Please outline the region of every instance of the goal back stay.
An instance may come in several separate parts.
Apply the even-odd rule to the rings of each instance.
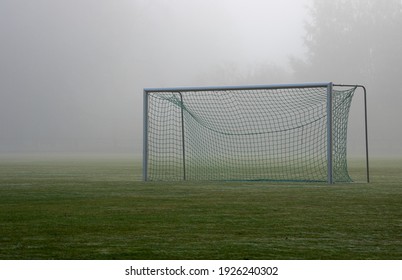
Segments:
[[[313,83],[307,84],[270,85],[223,87],[148,88],[144,89],[143,180],[163,180],[167,181],[184,180],[245,180],[335,182],[350,182],[347,161],[347,131],[349,112],[353,96],[358,86],[364,89],[365,114],[367,181],[369,181],[368,163],[366,92],[364,86],[354,85],[335,85],[331,83]]]

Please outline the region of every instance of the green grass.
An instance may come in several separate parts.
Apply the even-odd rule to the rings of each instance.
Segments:
[[[71,157],[12,157],[0,159],[0,259],[402,259],[402,160],[371,160],[372,183],[368,184],[362,182],[336,185],[317,184],[252,182],[189,182],[147,183],[141,182],[141,163],[126,157],[107,157],[87,158]],[[364,180],[364,169],[359,164],[350,168],[357,178]]]

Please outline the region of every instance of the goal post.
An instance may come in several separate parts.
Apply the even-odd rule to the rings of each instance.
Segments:
[[[352,182],[347,169],[346,147],[347,143],[347,127],[350,105],[357,86],[335,85],[331,83],[309,83],[307,84],[290,84],[214,87],[145,88],[143,92],[144,99],[143,138],[143,180],[150,180],[250,180],[327,182]]]

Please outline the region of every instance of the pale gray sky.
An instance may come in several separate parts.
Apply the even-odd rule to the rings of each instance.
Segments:
[[[304,58],[306,50],[303,44],[304,28],[309,0],[86,0],[1,0],[0,8],[0,153],[71,152],[89,152],[106,153],[115,152],[140,153],[142,148],[142,88],[153,87],[204,85],[236,83],[259,83],[300,82],[274,75],[250,78],[247,74],[241,79],[220,76],[222,72],[239,74],[250,73],[274,64],[285,72],[290,70],[289,57]],[[384,151],[391,155],[395,149],[402,154],[400,146],[401,135],[394,132],[391,138],[382,140],[391,148],[386,151],[381,143],[373,144],[374,153],[380,154]],[[383,102],[381,107],[370,108],[370,121],[377,127],[384,127],[377,116],[387,111],[387,103]],[[397,119],[401,113],[392,113],[392,120]],[[378,140],[374,129],[371,138]],[[386,131],[381,131],[381,135],[386,135]]]
[[[301,36],[303,31],[304,1],[276,0],[192,0],[118,0],[1,0],[0,5],[0,153],[11,152],[67,152],[71,151],[88,152],[141,151],[142,127],[142,87],[149,87],[187,85],[195,84],[200,75],[226,63],[251,66],[256,63],[272,62],[286,65],[288,56],[302,54]]]

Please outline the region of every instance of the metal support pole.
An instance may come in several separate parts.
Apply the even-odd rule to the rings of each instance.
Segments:
[[[148,95],[146,90],[144,90],[143,93],[143,180],[146,181],[148,180]]]
[[[327,169],[328,167],[327,174],[327,178],[328,184],[333,184],[333,142],[332,135],[333,137],[332,120],[332,102],[333,84],[329,83],[327,87]]]
[[[181,106],[181,119],[182,137],[182,152],[183,170],[183,180],[186,180],[186,165],[185,148],[185,139],[184,122],[184,111],[183,113],[184,108],[183,97],[181,92],[178,92],[180,96]]]
[[[368,129],[367,110],[367,104],[366,89],[364,86],[358,86],[363,88],[364,93],[364,101],[365,119],[365,132],[366,150],[366,171],[367,183],[371,182],[370,181],[369,176],[369,161],[368,142]]]

